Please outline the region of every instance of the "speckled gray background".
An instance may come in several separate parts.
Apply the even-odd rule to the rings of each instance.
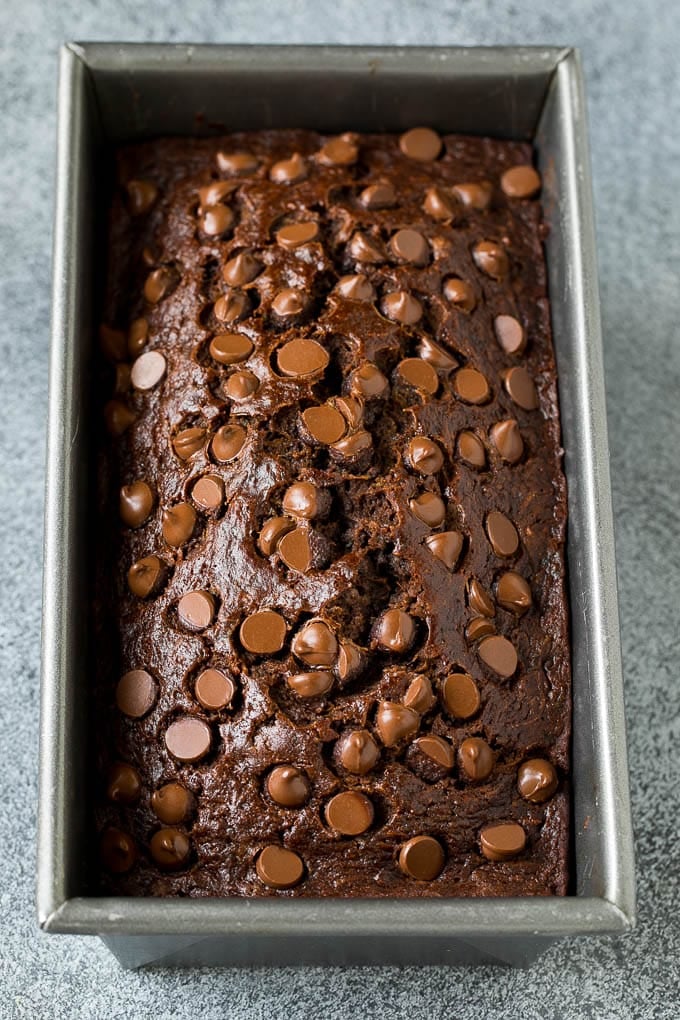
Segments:
[[[0,525],[2,574],[0,625],[0,744],[5,762],[0,807],[0,1017],[124,1018],[395,1017],[440,1018],[648,1018],[675,1017],[680,1000],[679,843],[680,778],[676,743],[680,738],[680,493],[678,455],[680,448],[680,79],[680,20],[676,0],[522,0],[500,3],[488,0],[321,0],[187,0],[183,3],[131,0],[0,0],[0,426]],[[530,971],[415,969],[122,972],[97,939],[39,935],[33,901],[43,474],[57,47],[71,38],[176,41],[431,43],[570,43],[582,48],[588,81],[600,258],[609,416],[639,884],[639,926],[625,938],[578,941],[554,947]]]

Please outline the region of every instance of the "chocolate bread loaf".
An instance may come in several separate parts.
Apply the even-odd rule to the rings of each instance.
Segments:
[[[96,580],[93,607],[97,662],[94,693],[100,888],[135,895],[423,897],[565,894],[568,884],[570,669],[564,558],[566,495],[542,238],[540,182],[527,144],[438,134],[418,127],[400,136],[265,131],[208,139],[161,139],[119,150],[111,213],[100,382],[103,411],[98,461]]]

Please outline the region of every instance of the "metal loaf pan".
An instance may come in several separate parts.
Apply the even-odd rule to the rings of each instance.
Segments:
[[[635,923],[634,877],[595,244],[583,81],[576,51],[562,48],[374,48],[67,44],[61,54],[45,542],[38,913],[45,932],[98,933],[125,966],[176,964],[499,962],[525,965],[552,941],[567,936],[625,932]],[[164,134],[192,135],[230,129],[285,127],[399,131],[422,122],[439,129],[533,140],[544,182],[543,199],[550,229],[547,251],[569,494],[568,560],[573,650],[573,856],[575,871],[573,894],[568,897],[428,900],[188,899],[107,898],[88,895],[82,875],[90,841],[85,806],[87,691],[87,550],[84,546],[88,485],[88,386],[93,330],[92,299],[97,251],[93,212],[106,202],[98,173],[111,143]]]

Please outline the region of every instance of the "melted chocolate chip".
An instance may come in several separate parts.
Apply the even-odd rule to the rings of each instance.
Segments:
[[[541,178],[537,171],[530,165],[517,165],[505,171],[501,178],[501,188],[508,198],[530,198],[535,196],[541,188]]]
[[[433,556],[440,560],[448,570],[454,570],[460,558],[463,547],[463,537],[461,533],[453,531],[447,531],[436,534],[427,536],[424,541]]]
[[[402,134],[399,140],[399,146],[403,154],[419,162],[433,162],[439,155],[442,148],[442,141],[438,134],[428,127],[416,127]]]
[[[445,859],[444,851],[440,843],[431,836],[419,835],[409,840],[401,847],[398,860],[400,869],[406,876],[421,881],[431,881],[438,877],[444,867]]]
[[[357,791],[344,791],[334,796],[325,806],[325,817],[329,826],[342,835],[351,836],[361,835],[369,829],[373,822],[374,816],[374,809],[370,800],[363,794]]]
[[[264,847],[256,860],[256,871],[259,878],[266,886],[278,890],[291,888],[299,884],[304,875],[304,865],[302,859],[294,852],[274,844]]]
[[[502,861],[509,860],[517,856],[524,850],[526,843],[526,834],[520,823],[511,822],[488,825],[480,832],[480,842],[482,853],[489,861]]]
[[[254,613],[245,618],[240,627],[239,634],[241,643],[246,650],[256,655],[274,654],[282,650],[286,638],[287,628],[284,618],[275,611],[266,609]]]

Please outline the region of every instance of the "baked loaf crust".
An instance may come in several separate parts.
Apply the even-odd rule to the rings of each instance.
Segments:
[[[304,131],[256,132],[206,140],[162,139],[118,151],[101,344],[102,435],[98,445],[98,542],[95,598],[97,798],[100,888],[125,894],[211,896],[492,896],[565,894],[568,882],[570,675],[564,556],[566,497],[536,173],[527,144],[414,130],[401,136],[348,134],[335,138]]]

